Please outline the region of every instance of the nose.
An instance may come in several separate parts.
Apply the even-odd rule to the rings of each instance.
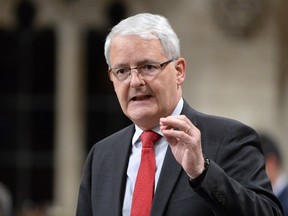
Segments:
[[[133,89],[134,88],[144,85],[145,83],[142,77],[137,70],[138,69],[131,69],[130,76],[130,85]]]

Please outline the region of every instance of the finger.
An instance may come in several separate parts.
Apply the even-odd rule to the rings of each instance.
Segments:
[[[162,132],[165,138],[169,143],[173,144],[179,141],[187,143],[190,143],[192,137],[183,131],[172,129],[164,129],[160,127],[160,129]]]
[[[183,132],[188,133],[191,127],[188,125],[188,126],[185,130],[185,131]]]
[[[193,126],[193,125],[187,117],[183,115],[179,116],[170,116],[166,118],[161,118],[160,121],[160,125],[165,126],[168,128],[174,128],[172,129],[177,130],[184,131],[186,133],[188,133]]]

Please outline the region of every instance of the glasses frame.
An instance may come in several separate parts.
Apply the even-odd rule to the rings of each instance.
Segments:
[[[118,81],[124,81],[129,77],[131,76],[132,70],[136,69],[139,76],[142,73],[139,70],[139,68],[143,67],[145,65],[149,65],[149,63],[146,63],[145,64],[137,65],[139,66],[132,68],[128,67],[124,67],[122,68],[129,69],[129,72],[127,77],[123,79],[119,79],[119,77],[115,74],[114,70],[116,69],[111,68],[108,70],[109,75],[111,71],[112,75],[113,74]],[[153,77],[157,75],[160,71],[161,70],[162,70],[170,63],[176,59],[171,59],[162,63],[154,62],[155,63],[150,63],[151,64],[158,64],[159,66],[160,67],[156,69],[159,70],[158,73],[156,73]],[[115,68],[117,69],[119,68]],[[119,69],[121,69],[120,67]]]

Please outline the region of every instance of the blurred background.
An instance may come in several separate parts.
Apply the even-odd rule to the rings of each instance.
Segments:
[[[93,144],[108,135],[129,124],[129,120],[123,115],[106,72],[107,68],[103,54],[103,46],[106,34],[113,25],[123,18],[141,12],[159,13],[167,17],[181,40],[182,55],[188,61],[187,76],[184,86],[184,97],[194,108],[204,112],[236,119],[255,128],[260,133],[266,133],[277,139],[284,157],[284,169],[287,170],[288,162],[285,157],[288,151],[288,0],[180,0],[176,1],[168,0],[118,0],[0,0],[0,194],[0,202],[5,203],[3,212],[12,209],[12,215],[24,216],[67,216],[74,215],[80,178],[85,157]]]

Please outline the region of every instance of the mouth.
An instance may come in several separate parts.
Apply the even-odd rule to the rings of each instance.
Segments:
[[[140,96],[135,96],[131,98],[131,101],[141,101],[146,100],[152,97],[151,95],[138,95]]]

